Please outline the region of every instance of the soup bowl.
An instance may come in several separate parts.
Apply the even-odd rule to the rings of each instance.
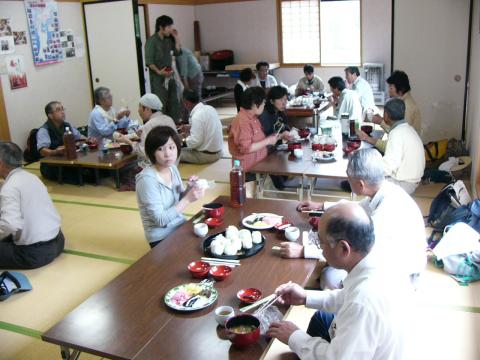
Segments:
[[[362,125],[360,129],[368,135],[370,135],[371,134],[373,130],[373,126],[371,125]]]
[[[260,334],[260,323],[259,319],[252,315],[246,314],[239,315],[229,318],[225,325],[226,328],[229,332],[228,338],[234,345],[240,348],[244,348],[256,343],[258,341]]]
[[[207,203],[209,204],[205,204],[202,206],[205,213],[207,217],[214,218],[220,218],[223,216],[224,212],[224,208],[223,204],[219,203]]]
[[[194,278],[205,278],[208,274],[211,267],[207,262],[199,261],[196,261],[189,263],[188,268],[189,271]]]

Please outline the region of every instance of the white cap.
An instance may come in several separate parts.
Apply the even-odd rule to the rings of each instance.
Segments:
[[[141,97],[139,103],[144,106],[153,110],[158,110],[156,111],[162,110],[163,106],[162,102],[161,101],[156,94],[148,93]]]

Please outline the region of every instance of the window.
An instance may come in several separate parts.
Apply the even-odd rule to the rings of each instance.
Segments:
[[[361,0],[278,0],[280,20],[281,33],[279,46],[282,64],[301,64],[310,63],[328,66],[361,65]]]

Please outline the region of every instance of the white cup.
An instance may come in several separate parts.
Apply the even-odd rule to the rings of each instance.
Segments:
[[[196,179],[195,186],[198,187],[200,189],[207,189],[209,186],[208,181],[205,179],[198,179],[197,181]]]
[[[204,223],[198,223],[194,225],[194,234],[200,237],[204,237],[208,232],[208,225]]]
[[[291,226],[285,229],[285,236],[287,240],[291,241],[295,241],[299,238],[300,234],[300,232],[299,228]]]
[[[369,108],[366,113],[367,115],[368,122],[372,122],[373,120],[374,110]]]
[[[294,156],[297,158],[302,158],[303,156],[303,150],[301,149],[294,149]]]
[[[225,325],[229,318],[234,317],[235,313],[233,308],[229,306],[221,306],[215,309],[215,319],[219,325],[224,326],[226,326]]]

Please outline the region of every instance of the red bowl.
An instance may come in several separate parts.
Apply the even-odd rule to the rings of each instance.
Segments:
[[[132,146],[129,144],[121,144],[120,147],[121,152],[126,155],[130,154],[133,150]]]
[[[214,228],[219,226],[223,224],[223,220],[220,218],[207,218],[205,221],[205,222],[209,227]]]
[[[323,150],[326,151],[331,152],[335,150],[336,146],[335,144],[326,144],[323,146]]]
[[[292,225],[288,220],[283,220],[282,222],[275,225],[274,226],[275,229],[280,232],[284,232],[286,228]]]
[[[236,346],[240,348],[244,348],[254,344],[257,342],[260,336],[260,323],[259,319],[252,315],[246,314],[235,316],[229,319],[228,320],[225,326],[229,332],[228,337],[231,342]],[[242,330],[246,327],[250,327],[252,331],[241,331],[239,328],[240,326]]]
[[[298,132],[298,133],[301,138],[305,138],[309,136],[310,134],[310,130],[307,128],[303,128],[305,129],[300,129]]]
[[[228,266],[224,265],[217,265],[212,267],[211,266],[209,273],[216,281],[222,281],[228,277],[231,273],[232,272],[232,268]]]
[[[322,151],[324,150],[324,146],[323,144],[315,143],[313,144],[312,145],[312,150],[315,151]]]
[[[292,143],[288,143],[288,151],[292,151],[296,149],[300,149],[302,148],[302,144],[299,142],[290,142]]]
[[[98,148],[98,144],[96,143],[90,143],[89,145],[88,143],[88,148],[91,150],[97,150]]]
[[[245,289],[241,289],[241,290],[237,292],[237,298],[243,302],[246,303],[253,303],[259,300],[262,296],[262,294],[260,290],[253,288],[247,288]]]
[[[347,147],[352,149],[354,150],[358,149],[361,145],[361,140],[347,140]]]
[[[199,261],[194,261],[189,264],[188,267],[189,272],[191,273],[194,278],[205,278],[208,274],[211,267],[207,262]]]
[[[205,204],[202,206],[205,213],[207,217],[214,218],[222,218],[224,213],[224,208],[223,204],[219,203],[207,203],[209,204]]]
[[[370,135],[371,134],[373,130],[373,126],[371,125],[362,125],[360,129],[368,135]]]

